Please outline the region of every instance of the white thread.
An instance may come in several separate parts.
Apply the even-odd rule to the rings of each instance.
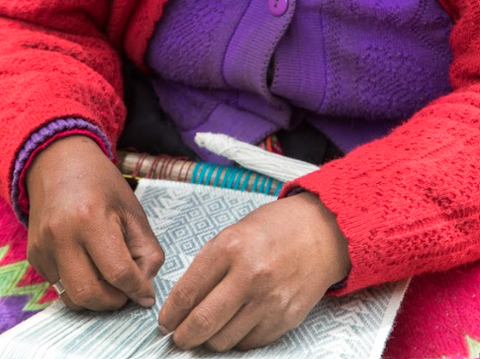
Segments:
[[[195,142],[200,146],[216,154],[227,158],[237,163],[243,167],[268,176],[283,182],[289,181],[315,171],[321,167],[309,163],[293,159],[266,151],[260,148],[238,140],[223,134],[205,133],[198,133],[195,137]]]

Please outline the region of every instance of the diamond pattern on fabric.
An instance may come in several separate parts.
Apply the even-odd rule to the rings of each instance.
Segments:
[[[405,284],[391,284],[378,288],[373,288],[340,298],[327,297],[314,308],[302,325],[271,345],[263,348],[247,352],[230,351],[227,355],[211,353],[201,348],[186,353],[176,349],[171,340],[171,335],[165,337],[160,334],[157,324],[158,313],[175,283],[187,269],[195,255],[206,242],[227,226],[233,224],[254,209],[275,199],[265,195],[241,192],[191,184],[149,180],[142,180],[136,193],[146,212],[153,230],[166,253],[166,262],[153,282],[158,300],[152,309],[146,310],[131,304],[121,311],[114,313],[75,313],[67,309],[59,302],[0,337],[0,358],[62,358],[68,355],[89,358],[142,358],[146,357],[193,358],[293,358],[380,358],[387,336],[390,331],[405,288]],[[43,356],[38,354],[41,346]]]

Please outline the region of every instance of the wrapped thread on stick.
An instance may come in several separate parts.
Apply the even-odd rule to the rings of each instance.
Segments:
[[[190,161],[184,158],[174,158],[166,155],[158,156],[153,156],[146,154],[119,151],[118,155],[119,161],[118,166],[122,173],[127,177],[138,179],[143,178],[162,179],[180,182],[208,185],[210,186],[264,194],[277,196],[284,183],[271,177],[244,168],[231,166],[220,166],[207,163]]]

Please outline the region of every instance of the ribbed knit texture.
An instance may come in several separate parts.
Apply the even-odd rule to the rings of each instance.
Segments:
[[[480,259],[480,182],[477,177],[480,170],[480,85],[476,83],[478,75],[478,59],[480,55],[480,28],[471,24],[480,24],[480,5],[476,2],[465,0],[458,2],[459,19],[452,35],[452,43],[455,59],[451,69],[451,82],[456,91],[437,100],[419,112],[410,120],[385,138],[358,148],[343,159],[329,163],[320,170],[288,184],[284,190],[283,194],[298,186],[317,194],[329,209],[336,214],[339,227],[349,241],[349,249],[353,267],[346,288],[339,293],[346,293],[368,286],[424,273],[445,270]]]
[[[142,65],[143,54],[156,22],[161,15],[165,0],[144,1],[137,7],[138,0],[111,1],[75,0],[54,0],[42,1],[10,0],[0,2],[0,91],[0,138],[3,150],[0,159],[0,195],[10,201],[11,183],[16,155],[31,134],[52,120],[71,117],[82,118],[97,126],[108,136],[111,143],[115,144],[123,126],[125,115],[122,86],[120,59],[111,42],[118,47],[128,47],[138,65]],[[127,22],[135,18],[134,24]]]
[[[388,137],[357,149],[343,159],[328,164],[320,171],[300,179],[287,186],[285,194],[292,188],[301,187],[319,195],[321,199],[337,216],[340,227],[349,240],[353,269],[346,287],[338,292],[345,293],[366,286],[406,277],[460,266],[480,258],[480,185],[478,178],[480,167],[480,87],[478,83],[480,56],[480,4],[475,0],[443,0],[444,7],[449,10],[455,21],[451,37],[454,58],[450,73],[451,83],[455,92],[436,101],[422,110]],[[72,117],[84,119],[98,126],[114,144],[123,123],[125,111],[122,99],[120,64],[118,55],[108,43],[107,38],[123,49],[127,40],[135,49],[128,52],[140,65],[147,36],[133,41],[132,33],[145,25],[145,35],[152,27],[151,16],[138,16],[134,6],[141,1],[74,0],[6,0],[0,2],[0,132],[3,150],[0,160],[0,193],[9,201],[15,156],[33,132],[55,119]],[[413,294],[406,299],[404,308],[408,308],[408,298],[415,298],[410,318],[399,322],[404,330],[395,332],[387,353],[394,353],[397,358],[457,356],[468,357],[464,332],[479,342],[480,336],[478,325],[463,326],[447,320],[452,312],[441,310],[447,306],[460,305],[470,309],[461,315],[474,320],[478,314],[478,286],[472,288],[473,294],[463,296],[459,305],[454,289],[444,296],[448,302],[444,306],[430,290],[438,289],[425,285],[412,286]],[[429,334],[434,332],[430,326],[440,322],[451,323],[444,340],[435,340],[436,347],[432,348]],[[459,271],[457,281],[479,282],[478,272],[473,269],[468,273]],[[421,324],[413,347],[408,346],[408,328]],[[151,11],[159,17],[164,0],[141,2],[152,6]],[[432,309],[421,323],[414,318],[426,305]],[[448,340],[447,335],[459,332],[457,340]],[[439,286],[448,289],[449,280],[439,281]],[[13,221],[13,214],[4,213]]]

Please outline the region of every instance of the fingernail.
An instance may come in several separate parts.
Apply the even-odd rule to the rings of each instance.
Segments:
[[[138,302],[140,305],[146,308],[151,308],[155,303],[155,298],[151,297],[146,297],[144,298],[140,298]]]
[[[171,332],[170,331],[160,324],[159,326],[160,330],[163,335],[167,335]]]

